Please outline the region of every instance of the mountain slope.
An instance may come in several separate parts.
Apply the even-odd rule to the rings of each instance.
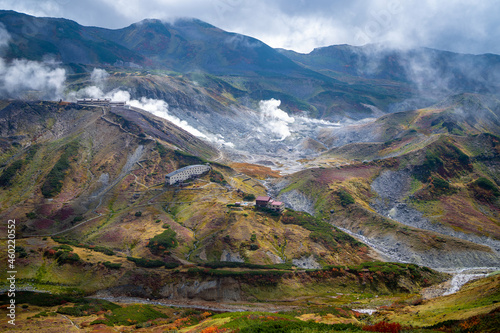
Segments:
[[[369,45],[358,47],[347,45],[334,45],[329,47],[318,48],[307,54],[301,54],[291,51],[281,50],[281,52],[297,62],[322,73],[336,77],[340,74],[379,80],[387,80],[407,83],[413,86],[422,95],[440,95],[460,92],[497,93],[499,85],[498,80],[500,73],[500,56],[492,54],[476,55],[460,54],[432,49],[422,48],[407,50],[401,50],[386,48],[381,45]]]
[[[2,51],[5,59],[23,58],[40,61],[50,59],[60,61],[72,73],[87,73],[94,67],[104,67],[115,70],[144,69],[141,75],[147,75],[150,70],[159,69],[176,72],[214,75],[241,92],[237,102],[254,108],[259,100],[280,99],[285,110],[290,113],[306,112],[310,117],[337,120],[349,118],[358,119],[376,116],[384,113],[423,107],[436,102],[445,94],[466,92],[495,94],[498,89],[499,57],[494,55],[473,56],[427,49],[419,49],[404,51],[392,50],[377,46],[355,47],[341,45],[318,49],[307,55],[298,54],[291,51],[276,50],[251,37],[224,31],[204,22],[194,19],[182,19],[171,23],[148,19],[117,30],[82,26],[70,20],[49,18],[38,18],[10,11],[0,11],[0,19],[11,36],[8,47]]]

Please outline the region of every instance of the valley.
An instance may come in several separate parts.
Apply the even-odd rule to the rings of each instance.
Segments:
[[[244,332],[279,331],[310,332],[337,331],[494,332],[498,326],[500,293],[500,101],[497,92],[498,56],[471,56],[429,49],[406,51],[340,45],[318,49],[306,55],[273,48],[250,37],[229,33],[198,20],[181,20],[173,24],[149,19],[122,29],[89,28],[65,19],[39,18],[10,11],[0,11],[0,21],[12,41],[1,47],[3,77],[23,66],[32,66],[51,79],[37,86],[19,82],[0,89],[0,218],[4,221],[15,219],[15,246],[17,331],[150,332]],[[179,184],[166,184],[165,175],[190,165],[210,165],[209,171]],[[283,214],[256,207],[256,196],[268,196],[286,205]],[[0,313],[8,313],[8,272],[0,271]],[[126,104],[82,103],[81,98],[106,99]],[[7,249],[8,224],[2,223],[0,245]],[[415,77],[417,65],[431,68],[425,77]],[[10,329],[7,316],[1,316],[0,327]],[[50,54],[58,61],[44,62],[42,54]],[[8,252],[1,251],[0,262],[9,262]]]

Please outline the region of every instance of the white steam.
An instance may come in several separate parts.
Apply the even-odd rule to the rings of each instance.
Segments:
[[[261,120],[263,124],[264,129],[273,134],[277,138],[281,141],[285,139],[291,135],[290,124],[294,123],[295,119],[279,108],[281,101],[274,99],[268,100],[261,100],[259,103],[259,107],[261,114]]]
[[[94,68],[93,72],[91,74],[91,81],[96,85],[101,86],[109,76],[109,74],[106,70],[97,68]]]
[[[208,139],[208,137],[195,128],[190,125],[185,121],[180,119],[168,113],[168,105],[164,100],[152,99],[143,97],[139,100],[132,99],[127,101],[131,106],[143,109],[157,116],[165,119],[171,122],[177,126],[200,138]]]
[[[7,63],[2,59],[0,59],[0,94],[15,98],[23,98],[30,95],[40,99],[58,99],[62,97],[66,78],[66,73],[64,69],[60,68],[54,68],[44,63],[22,59],[14,59],[11,63]]]
[[[56,99],[61,98],[64,90],[64,85],[66,78],[66,73],[64,69],[55,67],[54,61],[42,62],[32,61],[24,59],[16,59],[9,63],[0,58],[0,97],[15,98],[25,98],[27,97],[39,99]],[[0,49],[6,48],[11,38],[4,25],[0,22]]]
[[[7,46],[11,38],[10,34],[8,32],[5,27],[3,23],[0,22],[0,48],[3,48]]]
[[[75,92],[72,92],[67,95],[67,99],[74,101],[79,98],[95,98],[93,99],[104,98],[110,99],[113,101],[118,101],[125,102],[131,106],[139,108],[149,112],[156,116],[167,120],[195,136],[212,142],[218,144],[230,147],[234,147],[233,143],[224,141],[224,139],[221,135],[205,134],[189,124],[188,122],[177,117],[169,112],[168,105],[164,100],[154,99],[143,97],[139,99],[132,99],[130,93],[127,91],[116,89],[105,93],[103,89],[105,82],[109,75],[105,70],[96,68],[91,74],[91,81],[98,85],[88,86]]]

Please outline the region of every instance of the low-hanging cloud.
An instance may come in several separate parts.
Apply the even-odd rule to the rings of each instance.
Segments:
[[[49,59],[45,62],[32,61],[24,59],[15,59],[8,63],[4,59],[0,58],[0,97],[4,98],[57,99],[62,97],[65,85],[66,77],[66,71],[58,66],[53,60]],[[0,22],[0,51],[3,51],[9,44],[11,37],[4,25]]]
[[[53,100],[62,98],[65,86],[66,72],[63,68],[56,68],[44,63],[22,59],[16,59],[9,63],[0,58],[0,94],[2,97],[15,98],[46,99]]]
[[[472,3],[462,0],[437,1],[433,0],[412,1],[394,0],[351,1],[333,0],[289,1],[281,0],[272,1],[258,0],[253,1],[235,0],[153,0],[149,1],[131,0],[101,0],[73,1],[69,7],[66,0],[50,1],[26,0],[0,0],[0,7],[39,16],[64,17],[75,20],[80,24],[113,28],[122,28],[146,18],[169,19],[176,17],[195,17],[223,29],[255,37],[272,46],[291,49],[300,52],[310,52],[313,48],[335,44],[362,45],[372,43],[388,43],[402,47],[424,46],[464,53],[500,53],[497,2],[488,0]]]
[[[0,22],[0,49],[6,47],[11,39],[11,37],[7,30],[6,29],[3,23]]]

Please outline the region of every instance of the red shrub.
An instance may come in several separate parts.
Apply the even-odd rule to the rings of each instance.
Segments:
[[[363,327],[363,330],[367,331],[376,332],[381,332],[398,333],[401,331],[402,327],[399,323],[389,323],[382,321],[378,323],[373,325],[368,325]]]

